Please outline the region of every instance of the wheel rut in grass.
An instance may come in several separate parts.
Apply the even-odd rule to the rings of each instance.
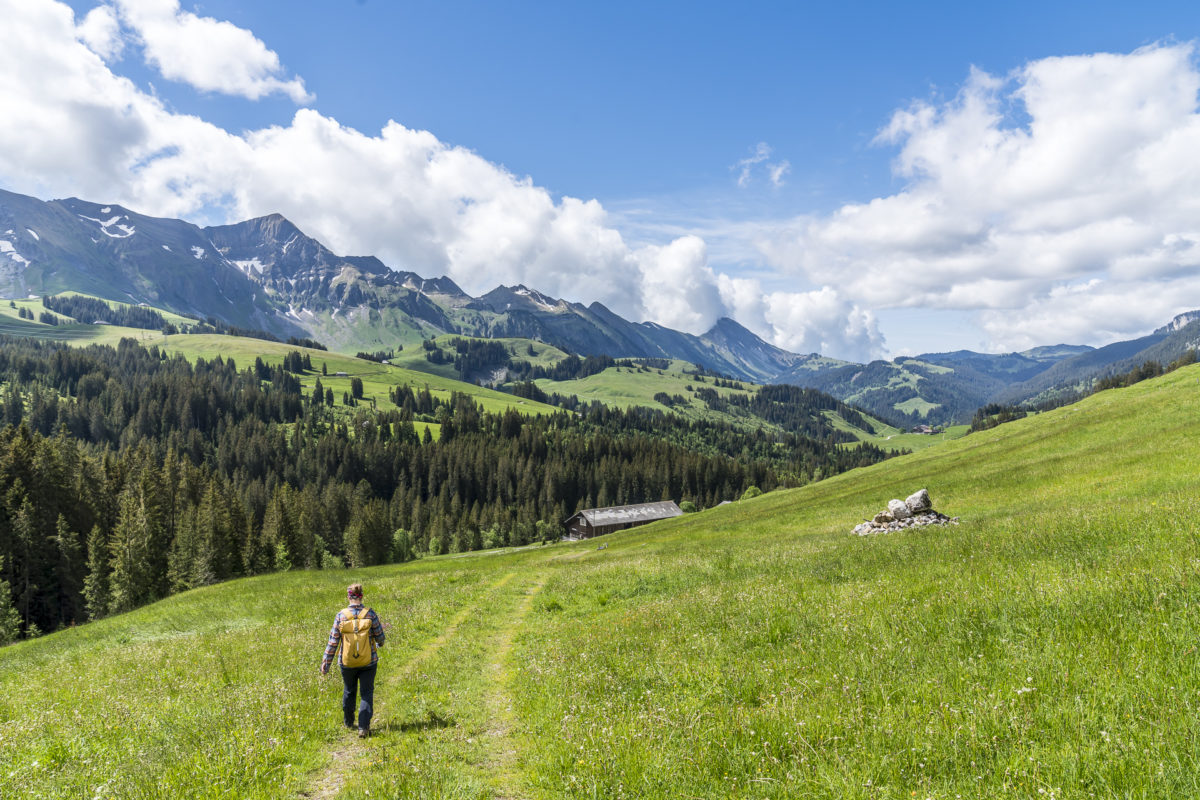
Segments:
[[[365,756],[363,748],[353,746],[352,742],[343,739],[339,741],[331,753],[328,766],[307,788],[300,791],[298,796],[307,800],[332,800],[340,793],[345,784],[347,775]],[[390,679],[389,683],[411,676],[420,665],[431,658],[454,637],[458,630],[471,614],[484,605],[490,596],[510,582],[517,573],[509,572],[489,586],[478,601],[468,605],[453,617],[441,634],[427,644],[400,667]]]
[[[543,575],[537,577],[525,590],[524,597],[510,618],[497,632],[494,638],[490,659],[485,669],[489,686],[485,702],[487,726],[480,735],[487,744],[487,758],[481,766],[488,776],[497,800],[514,800],[522,796],[518,790],[515,770],[518,752],[513,733],[515,718],[512,691],[513,669],[511,658],[515,637],[527,618],[535,598],[545,585],[547,578]]]

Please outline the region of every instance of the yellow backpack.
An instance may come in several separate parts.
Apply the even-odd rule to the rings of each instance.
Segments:
[[[364,607],[357,615],[354,609],[349,608],[342,610],[343,620],[339,625],[342,637],[341,648],[341,665],[348,667],[362,667],[369,666],[372,660],[371,637],[372,622],[368,616],[370,610]]]

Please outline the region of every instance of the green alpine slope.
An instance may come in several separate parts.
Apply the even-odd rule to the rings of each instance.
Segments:
[[[241,369],[253,365],[255,358],[261,358],[265,363],[280,364],[289,352],[301,352],[311,359],[315,370],[300,376],[303,394],[310,394],[318,379],[325,388],[333,390],[339,403],[343,393],[349,391],[354,377],[364,383],[364,399],[369,405],[373,400],[380,409],[394,408],[388,397],[391,389],[398,386],[411,386],[415,389],[428,388],[437,398],[448,399],[454,391],[469,395],[487,412],[500,412],[511,407],[523,413],[554,413],[553,407],[530,400],[523,400],[498,391],[430,373],[420,372],[390,364],[382,364],[335,352],[311,349],[251,338],[206,334],[177,334],[147,344],[156,344],[170,354],[179,354],[191,359],[198,357],[212,359],[218,356],[233,358]]]
[[[292,572],[199,589],[148,607],[0,650],[0,797],[819,798],[1180,798],[1200,795],[1200,545],[1194,511],[1200,454],[1200,365],[831,479],[596,540],[353,571]],[[316,675],[325,635],[351,579],[365,582],[368,602],[391,626],[377,681],[375,736],[362,743],[340,728],[340,681]],[[962,518],[959,525],[864,538],[848,535],[855,522],[923,486],[940,511]]]

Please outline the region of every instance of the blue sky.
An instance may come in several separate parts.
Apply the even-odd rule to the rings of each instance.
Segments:
[[[1192,129],[1200,11],[1190,4],[743,3],[647,3],[264,2],[147,0],[73,1],[74,43],[54,0],[1,0],[20,20],[7,33],[39,48],[40,65],[11,56],[0,101],[35,130],[53,116],[78,119],[79,141],[110,140],[121,158],[101,170],[79,159],[58,159],[40,168],[0,157],[0,185],[41,196],[73,194],[206,222],[280,210],[342,252],[377,252],[393,265],[430,274],[446,272],[473,292],[520,280],[575,301],[602,300],[624,314],[698,331],[726,313],[780,346],[853,358],[960,348],[1006,350],[1060,341],[1100,343],[1139,334],[1200,303],[1188,220],[1161,220],[1194,186],[1190,165],[1165,186],[1137,154],[1172,150]],[[59,65],[94,88],[111,120],[98,124],[60,91],[29,86]],[[1130,85],[1107,119],[1082,125],[1076,142],[1054,109],[1078,107],[1085,118],[1117,83]],[[1104,134],[1157,97],[1164,111],[1119,137]],[[1038,182],[1077,152],[1091,154],[1044,188]],[[1100,164],[1128,164],[1083,191]],[[973,202],[1003,183],[993,203]],[[217,166],[244,160],[223,179]],[[390,120],[404,129],[384,136]]]

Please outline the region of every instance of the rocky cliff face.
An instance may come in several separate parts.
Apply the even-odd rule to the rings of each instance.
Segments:
[[[8,192],[0,192],[0,279],[0,294],[19,296],[74,290],[121,301],[144,302],[195,316],[215,316],[239,326],[259,328],[286,335],[303,332],[278,313],[278,308],[255,283],[227,261],[200,228],[182,220],[148,217],[114,204],[99,204],[73,198],[46,202]]]
[[[1167,334],[1176,332],[1181,330],[1193,322],[1200,320],[1200,310],[1195,310],[1180,314],[1175,317],[1166,325],[1154,332],[1157,334]]]

